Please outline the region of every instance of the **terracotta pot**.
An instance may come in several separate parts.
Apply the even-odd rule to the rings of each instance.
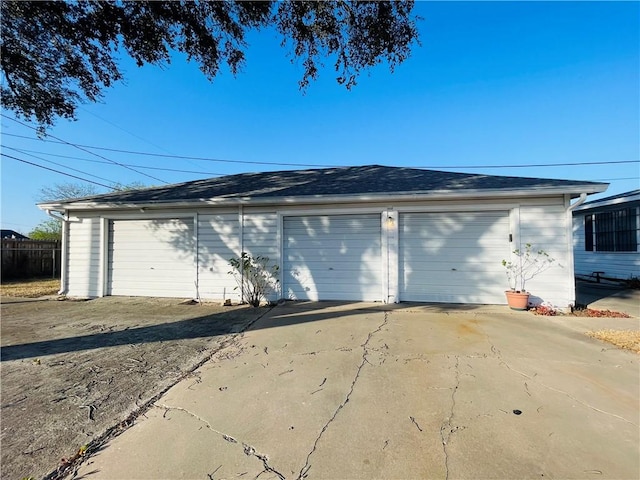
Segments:
[[[525,292],[505,291],[506,296],[508,305],[511,309],[520,311],[527,310],[528,303],[529,297],[529,293]]]

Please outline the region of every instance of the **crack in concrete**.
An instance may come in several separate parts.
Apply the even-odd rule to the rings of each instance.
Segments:
[[[156,403],[153,407],[164,409],[166,414],[167,411],[175,410],[183,412],[189,415],[205,425],[209,430],[221,436],[227,442],[236,444],[241,443],[244,451],[245,455],[256,458],[262,462],[264,469],[258,476],[259,476],[266,472],[270,472],[278,476],[281,480],[285,480],[285,476],[269,465],[268,460],[269,462],[268,456],[259,452],[252,446],[244,442],[239,442],[237,439],[220,431],[215,429],[209,422],[192,412],[182,407],[175,407],[163,404]]]
[[[548,385],[523,372],[513,368],[500,357],[498,357],[500,364],[505,366],[509,370],[526,378],[547,389],[564,395],[578,403],[586,407],[602,414],[610,416],[619,419],[636,427],[640,426],[621,416],[598,408],[586,402],[575,397],[568,392],[556,388]]]
[[[348,403],[365,364],[370,364],[366,358],[369,352],[368,344],[374,335],[382,330],[388,321],[389,312],[385,311],[384,314],[384,320],[378,327],[369,333],[365,342],[361,345],[363,349],[362,360],[356,371],[356,374],[352,382],[344,401],[340,403],[334,413],[325,425],[324,425],[315,441],[311,450],[308,454],[304,465],[298,475],[297,480],[302,480],[306,477],[311,467],[310,460],[311,456],[315,453],[319,442],[331,423],[334,421],[338,414],[344,407]]]
[[[575,397],[568,392],[556,388],[548,385],[538,380],[533,376],[529,375],[510,366],[503,358],[500,350],[492,343],[488,334],[480,327],[492,352],[494,357],[498,359],[499,363],[511,371],[518,374],[547,389],[566,396],[576,402],[599,413],[613,417],[639,428],[639,425],[619,415],[598,408],[586,402]],[[525,384],[526,393],[530,394],[526,381]]]
[[[454,411],[456,403],[455,400],[455,395],[460,385],[459,362],[459,356],[456,355],[455,372],[455,384],[452,390],[451,397],[451,407],[449,416],[444,421],[441,426],[440,431],[441,440],[445,459],[445,480],[448,480],[450,475],[449,466],[449,460],[448,445],[451,435],[459,429],[459,427],[452,427],[452,420],[454,416]]]

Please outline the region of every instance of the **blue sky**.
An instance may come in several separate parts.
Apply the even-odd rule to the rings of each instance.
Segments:
[[[172,64],[164,68],[149,66],[138,69],[130,60],[123,59],[126,81],[106,91],[102,103],[82,105],[76,122],[61,120],[48,132],[70,143],[139,152],[209,158],[213,160],[174,159],[90,149],[103,159],[70,146],[18,137],[36,138],[33,130],[2,118],[2,151],[6,154],[101,183],[117,182],[162,185],[218,175],[305,167],[239,162],[260,162],[336,166],[376,164],[431,168],[463,172],[611,182],[605,196],[640,188],[640,8],[639,2],[418,2],[422,46],[414,48],[412,56],[392,74],[382,65],[361,76],[358,85],[350,92],[335,82],[331,59],[303,95],[297,87],[303,69],[291,61],[275,33],[268,31],[250,34],[246,68],[235,78],[226,70],[212,83],[177,53]],[[47,217],[34,206],[41,187],[77,180],[3,157],[1,168],[1,227],[26,233]],[[128,165],[154,178],[111,164],[108,160]],[[526,165],[568,163],[576,165],[532,167]],[[146,168],[185,170],[196,174]],[[589,162],[624,162],[632,162],[584,165]]]

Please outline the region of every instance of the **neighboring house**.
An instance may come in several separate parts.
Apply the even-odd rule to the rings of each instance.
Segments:
[[[1,239],[14,239],[18,240],[23,239],[29,239],[28,237],[12,230],[7,229],[3,229],[1,230],[0,231],[0,235]]]
[[[547,251],[563,266],[550,269],[529,283],[535,301],[566,307],[575,301],[570,200],[578,196],[605,191],[607,183],[467,174],[374,165],[369,166],[241,174],[165,186],[41,204],[39,208],[63,215],[63,264],[62,293],[82,298],[108,295],[155,296],[239,300],[228,261],[245,251],[253,255],[265,255],[280,266],[279,290],[271,299],[380,301],[392,303],[401,301],[505,304],[504,291],[508,286],[501,260],[509,258],[512,251],[528,242]]]
[[[640,277],[640,189],[584,203],[575,208],[573,215],[574,233],[574,259],[576,276],[599,280],[601,278],[626,280]]]

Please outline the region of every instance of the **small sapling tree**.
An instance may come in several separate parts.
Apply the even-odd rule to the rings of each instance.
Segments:
[[[267,300],[268,295],[276,290],[279,282],[278,278],[279,266],[271,263],[269,257],[259,255],[254,257],[243,251],[241,256],[232,258],[228,261],[232,268],[229,274],[233,275],[237,283],[236,289],[240,289],[243,301],[245,301],[254,307],[258,307],[262,300]]]
[[[505,267],[510,289],[517,292],[526,292],[526,282],[555,265],[562,266],[556,263],[556,260],[543,250],[534,250],[531,243],[526,243],[524,250],[517,249],[513,251],[513,261],[508,261],[503,259],[501,263]]]

